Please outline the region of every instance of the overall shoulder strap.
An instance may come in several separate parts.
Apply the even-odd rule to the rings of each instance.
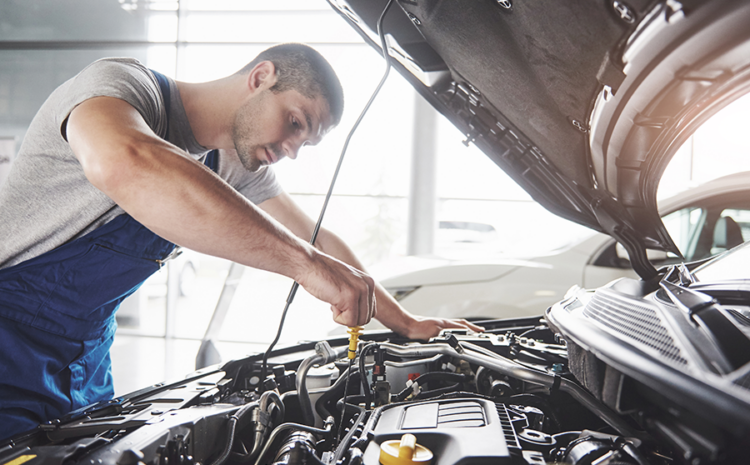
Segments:
[[[164,101],[167,119],[167,123],[166,134],[169,135],[169,111],[171,103],[169,83],[165,75],[156,71],[151,69],[151,71],[157,80]]]
[[[171,101],[170,89],[168,79],[163,74],[151,69],[151,71],[156,78],[166,107],[167,123],[167,134],[169,134],[169,112]],[[217,172],[218,166],[218,150],[211,150],[206,156],[204,162],[205,165],[215,172]]]

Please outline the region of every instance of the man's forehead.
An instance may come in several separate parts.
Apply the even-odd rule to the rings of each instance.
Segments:
[[[306,120],[307,126],[313,136],[321,138],[325,136],[333,127],[332,120],[330,113],[329,105],[326,99],[321,96],[317,96],[314,100],[300,95],[303,101],[299,106]]]

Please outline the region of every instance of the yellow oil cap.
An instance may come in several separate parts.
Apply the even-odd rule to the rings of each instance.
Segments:
[[[386,441],[381,444],[380,463],[384,465],[429,465],[433,457],[432,452],[425,447],[416,443],[416,437],[411,434],[404,434],[400,440],[394,440]]]

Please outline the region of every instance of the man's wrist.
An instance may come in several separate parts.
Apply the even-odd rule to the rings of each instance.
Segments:
[[[404,337],[410,337],[416,325],[420,321],[417,317],[406,310],[378,283],[377,301],[378,305],[378,311],[376,317],[381,323],[393,331]]]

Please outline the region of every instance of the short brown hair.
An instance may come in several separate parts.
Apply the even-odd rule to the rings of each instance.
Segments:
[[[260,53],[255,59],[240,70],[236,74],[248,74],[259,62],[270,61],[275,65],[277,81],[270,90],[277,93],[289,90],[296,90],[306,97],[313,99],[321,95],[328,103],[334,126],[339,123],[343,112],[344,99],[341,84],[332,67],[321,54],[314,49],[306,45],[297,43],[286,43],[271,47]]]

